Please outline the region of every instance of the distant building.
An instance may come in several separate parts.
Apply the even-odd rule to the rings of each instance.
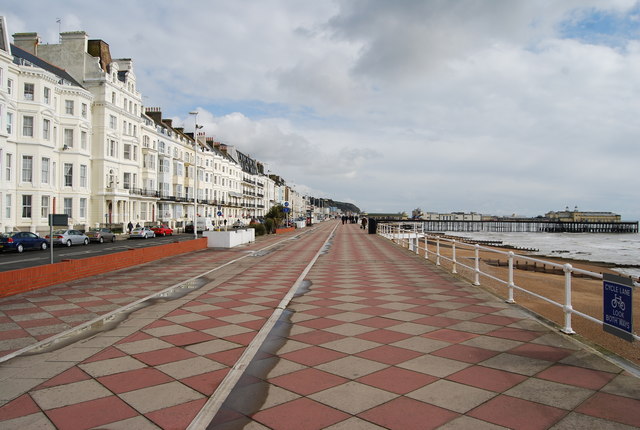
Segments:
[[[567,222],[621,222],[621,216],[610,212],[593,212],[579,211],[577,207],[572,211],[567,207],[564,211],[550,211],[545,214],[545,218],[556,221]]]

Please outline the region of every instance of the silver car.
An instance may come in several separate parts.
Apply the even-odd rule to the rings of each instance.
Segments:
[[[115,242],[116,236],[110,229],[106,228],[93,228],[86,232],[86,234],[91,241],[102,243],[106,241],[109,242]]]
[[[152,230],[148,227],[137,227],[132,230],[132,231],[129,238],[143,238],[143,239],[156,237],[155,236],[155,234],[153,230]]]
[[[53,231],[52,239],[51,240],[48,234],[44,237],[53,245],[61,245],[69,247],[73,245],[79,244],[88,245],[90,240],[85,234],[78,230],[70,229],[64,230],[57,230]]]

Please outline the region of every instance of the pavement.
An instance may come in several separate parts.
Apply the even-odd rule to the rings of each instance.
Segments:
[[[255,244],[229,250],[204,250],[0,300],[0,428],[5,429],[333,429],[623,429],[640,428],[640,379],[592,350],[477,287],[449,275],[418,256],[354,225],[331,222],[287,234],[260,238]]]

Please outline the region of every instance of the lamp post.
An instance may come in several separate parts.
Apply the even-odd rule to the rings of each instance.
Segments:
[[[194,239],[198,239],[197,230],[197,210],[198,206],[197,199],[198,179],[197,170],[197,164],[198,156],[197,158],[198,142],[198,129],[203,127],[202,126],[198,127],[197,120],[198,111],[192,111],[188,113],[194,116],[194,150],[195,154],[194,163],[194,219],[193,223],[194,233]]]

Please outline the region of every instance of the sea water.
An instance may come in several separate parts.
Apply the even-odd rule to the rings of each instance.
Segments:
[[[538,249],[537,254],[543,256],[550,256],[597,262],[604,262],[621,266],[615,269],[621,273],[635,277],[640,277],[640,234],[632,233],[628,234],[580,233],[521,233],[467,232],[447,232],[448,235],[467,237],[477,240],[490,241],[500,241],[505,245],[509,245],[520,248]]]

